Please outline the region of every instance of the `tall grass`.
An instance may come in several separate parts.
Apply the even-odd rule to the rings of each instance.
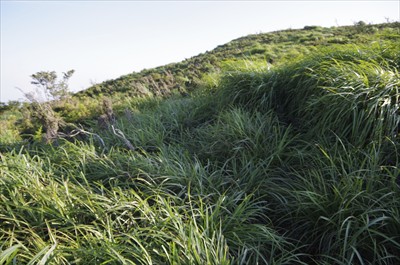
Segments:
[[[371,48],[362,50],[358,47],[343,47],[318,53],[311,57],[273,71],[258,73],[253,71],[247,72],[241,72],[231,78],[227,78],[224,85],[227,89],[221,89],[221,98],[238,105],[251,109],[255,108],[263,112],[271,109],[275,110],[282,120],[305,130],[323,134],[332,132],[356,145],[362,145],[389,135],[396,135],[398,131],[399,92],[398,51],[400,44],[396,43],[384,48],[376,45]],[[388,54],[392,55],[392,59],[387,59]]]
[[[215,88],[188,98],[175,97],[162,101],[155,98],[132,101],[125,111],[120,113],[114,125],[136,149],[132,150],[110,130],[95,130],[104,142],[104,147],[95,137],[73,142],[61,140],[58,146],[33,145],[0,154],[0,263],[5,264],[396,264],[400,262],[399,104],[398,43],[384,47],[350,47],[328,50],[285,66],[270,69],[236,68],[222,76]]]

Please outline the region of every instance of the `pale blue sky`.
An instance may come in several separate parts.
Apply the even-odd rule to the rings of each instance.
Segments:
[[[388,18],[392,21],[400,21],[400,12],[399,1],[232,1],[51,1],[21,1],[1,0],[1,85],[0,102],[22,99],[22,95],[15,87],[28,91],[33,89],[30,75],[39,71],[55,71],[60,74],[70,69],[77,70],[69,82],[72,91],[82,90],[90,86],[91,82],[100,82],[133,72],[183,60],[245,35],[291,28],[301,28],[307,25],[334,26],[351,25],[355,22],[362,20],[368,23],[383,23]]]

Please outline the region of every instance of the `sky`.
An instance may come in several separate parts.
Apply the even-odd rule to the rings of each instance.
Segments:
[[[69,83],[70,90],[74,92],[88,88],[93,84],[131,73],[183,60],[213,49],[234,39],[251,34],[263,33],[291,28],[302,28],[307,25],[316,25],[325,27],[351,25],[359,21],[370,23],[382,23],[388,21],[400,21],[400,1],[339,1],[315,1],[186,1],[79,1],[75,0],[61,1],[32,1],[1,0],[0,65],[0,102],[7,102],[11,100],[23,100],[23,95],[17,88],[27,92],[34,90],[30,76],[40,71],[56,71],[61,78],[62,73],[72,69],[76,70]]]

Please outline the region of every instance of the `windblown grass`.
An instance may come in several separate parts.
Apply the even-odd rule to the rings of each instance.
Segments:
[[[115,125],[136,150],[127,150],[125,142],[108,130],[95,130],[103,140],[105,147],[95,138],[72,142],[60,141],[59,146],[34,145],[1,154],[0,189],[0,263],[5,264],[396,264],[400,262],[400,248],[399,85],[399,45],[395,43],[377,47],[353,47],[327,50],[288,65],[256,71],[239,67],[224,74],[213,89],[190,97],[161,100],[154,98],[133,101],[118,117]]]

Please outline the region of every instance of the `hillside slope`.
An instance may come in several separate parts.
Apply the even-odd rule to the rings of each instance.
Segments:
[[[2,145],[0,151],[0,264],[213,264],[218,265],[249,264],[303,264],[328,265],[361,264],[392,265],[400,263],[400,43],[398,27],[359,36],[363,40],[353,44],[310,46],[310,54],[285,59],[285,53],[268,68],[263,57],[247,57],[246,62],[230,60],[210,81],[204,76],[190,95],[127,97],[126,91],[111,91],[112,98],[104,101],[98,113],[109,114],[113,104],[115,117],[106,124],[89,123],[80,125],[86,133],[75,133],[49,145],[40,140],[41,128],[37,129],[33,137]],[[85,103],[98,102],[101,95],[83,96],[83,92],[68,104],[80,97]],[[56,105],[62,110],[71,106]],[[237,45],[247,38],[236,40]],[[228,49],[230,45],[216,49]]]
[[[94,96],[101,95],[114,95],[120,93],[130,96],[147,94],[160,95],[168,95],[174,92],[183,93],[191,91],[202,84],[201,79],[206,74],[221,70],[227,62],[244,59],[277,65],[282,64],[313,52],[321,47],[326,47],[341,44],[367,44],[378,40],[384,42],[393,38],[398,38],[400,26],[399,22],[374,25],[368,25],[360,22],[354,26],[347,26],[327,28],[315,26],[307,26],[303,29],[293,30],[285,30],[268,33],[256,34],[239,38],[228,43],[217,47],[213,50],[193,57],[178,63],[175,63],[122,76],[114,80],[110,80],[91,87],[78,94]]]

